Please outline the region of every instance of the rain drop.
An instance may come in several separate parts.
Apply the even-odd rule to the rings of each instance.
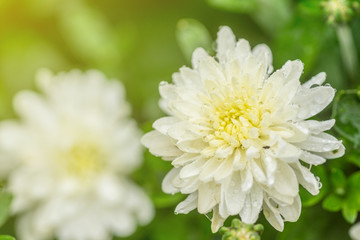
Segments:
[[[165,81],[161,81],[159,85],[162,86],[164,86],[168,84],[169,83]]]
[[[321,189],[322,187],[322,183],[320,181],[320,177],[316,176],[316,179],[318,183],[318,188]]]

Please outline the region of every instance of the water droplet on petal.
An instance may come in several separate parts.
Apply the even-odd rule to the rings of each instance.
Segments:
[[[318,188],[321,189],[322,187],[322,183],[320,181],[320,177],[316,176],[316,179],[318,183]]]

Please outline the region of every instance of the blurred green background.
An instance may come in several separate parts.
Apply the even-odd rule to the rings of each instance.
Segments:
[[[55,72],[77,68],[82,70],[98,69],[104,72],[108,78],[116,78],[123,82],[127,91],[127,97],[133,108],[133,116],[145,132],[151,130],[151,123],[157,118],[163,115],[157,104],[159,99],[158,88],[159,81],[171,81],[171,75],[183,65],[190,65],[190,55],[194,48],[200,46],[204,47],[210,52],[214,52],[214,42],[219,26],[226,25],[230,26],[238,38],[248,39],[252,47],[260,43],[267,43],[272,48],[275,69],[279,68],[288,60],[301,59],[305,64],[304,74],[300,80],[304,81],[322,70],[327,73],[327,82],[337,89],[357,88],[359,81],[358,61],[360,41],[360,20],[357,16],[345,23],[337,25],[331,22],[331,18],[320,5],[322,1],[310,0],[136,0],[129,1],[116,0],[0,0],[0,119],[14,117],[11,100],[16,91],[27,88],[35,89],[34,78],[36,71],[40,68],[46,67]],[[132,176],[136,182],[143,186],[154,202],[157,209],[156,216],[150,225],[139,228],[135,234],[127,239],[172,240],[196,240],[221,239],[220,234],[212,235],[210,229],[210,222],[206,217],[195,212],[185,215],[177,215],[173,213],[175,206],[185,197],[180,195],[169,196],[161,192],[161,180],[170,168],[170,164],[150,155],[146,151],[144,165]],[[349,239],[347,232],[350,226],[338,211],[343,207],[322,207],[321,200],[336,190],[339,177],[333,173],[337,169],[348,176],[358,170],[360,154],[356,145],[352,154],[354,160],[333,160],[325,167],[314,168],[324,184],[320,196],[312,197],[302,191],[303,209],[300,219],[297,223],[286,223],[284,233],[278,233],[261,217],[258,222],[264,224],[265,228],[263,239],[293,240],[338,239]],[[1,232],[14,235],[14,219],[10,219],[6,225],[2,227]],[[357,206],[347,218],[348,222],[356,222]],[[324,119],[329,118],[330,110],[323,113]],[[342,198],[346,199],[347,194],[342,193]]]

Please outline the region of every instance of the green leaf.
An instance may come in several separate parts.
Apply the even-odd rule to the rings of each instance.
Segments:
[[[275,67],[281,66],[290,59],[301,59],[305,66],[305,74],[314,66],[317,61],[321,49],[329,34],[325,31],[327,31],[321,23],[311,18],[306,18],[303,16],[297,16],[286,28],[278,33],[275,37],[274,41],[273,52],[277,52],[275,59],[274,57]],[[321,38],[318,37],[320,34]]]
[[[321,5],[321,1],[307,0],[303,0],[298,3],[298,7],[300,11],[306,14],[318,16],[320,16],[324,13],[323,12]]]
[[[208,51],[208,52],[212,53],[212,40],[210,35],[208,31],[204,25],[198,21],[194,19],[182,19],[177,23],[177,28],[176,35],[178,43],[186,59],[190,61],[193,52],[196,48],[201,47]]]
[[[278,32],[286,26],[290,21],[292,17],[293,9],[291,8],[291,4],[289,0],[267,0],[265,1],[258,1],[262,3],[260,3],[258,9],[251,14],[254,19],[269,35],[276,36]]]
[[[259,3],[259,1],[257,0],[207,0],[208,4],[216,8],[217,8],[233,12],[248,13],[256,9]]]
[[[344,217],[346,221],[352,224],[354,223],[357,217],[357,210],[349,207],[348,205],[344,205],[343,209],[342,210],[343,217]]]
[[[334,101],[333,110],[333,116],[336,120],[335,129],[343,136],[354,143],[356,148],[360,146],[360,106],[359,91],[354,89],[350,90],[343,90],[339,92]]]
[[[0,192],[0,226],[1,226],[5,223],[7,219],[9,214],[10,206],[12,200],[12,196],[8,193],[4,192]]]
[[[233,12],[246,13],[250,15],[259,25],[262,29],[266,31],[269,35],[275,35],[277,31],[287,25],[292,15],[292,5],[290,0],[265,0],[267,1],[259,0],[206,0],[210,5],[217,8]]]
[[[340,195],[344,195],[345,193],[347,180],[345,175],[341,169],[335,168],[331,170],[331,181],[334,187],[336,194]]]
[[[345,146],[347,146],[347,160],[352,163],[356,165],[360,168],[360,152],[356,149],[352,149],[352,151],[350,151],[350,147],[344,143]]]
[[[0,240],[15,240],[15,238],[10,236],[1,235],[0,238]]]
[[[348,180],[347,193],[347,204],[349,207],[358,211],[360,211],[360,171],[358,171],[350,176]]]
[[[332,194],[326,198],[323,202],[322,204],[323,208],[329,211],[338,211],[342,208],[343,202],[343,200],[336,195],[334,194]]]

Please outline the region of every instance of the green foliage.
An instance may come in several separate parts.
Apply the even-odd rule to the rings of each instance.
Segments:
[[[10,236],[0,235],[0,240],[14,240],[16,239]]]
[[[10,206],[12,200],[12,196],[11,195],[7,193],[2,191],[1,193],[0,191],[0,226],[2,226],[5,222],[7,219],[9,214]]]
[[[246,13],[251,12],[257,9],[258,5],[259,5],[259,1],[255,0],[207,0],[208,3],[212,6],[217,8],[226,10],[231,11]]]
[[[200,22],[194,19],[181,19],[177,25],[177,30],[176,34],[177,40],[182,51],[188,61],[190,61],[193,52],[196,48],[201,47],[208,51],[209,53],[213,53],[212,48],[213,41],[208,31],[204,25]]]
[[[360,107],[359,90],[343,90],[338,93],[334,101],[333,116],[337,121],[335,128],[340,134],[352,142],[355,146],[355,148],[360,146]]]
[[[329,160],[323,166],[312,166],[312,171],[322,182],[320,193],[315,197],[300,187],[300,193],[303,207],[300,219],[294,223],[286,223],[284,232],[280,233],[274,230],[261,215],[259,221],[266,229],[261,239],[289,240],[322,239],[332,240],[347,239],[349,223],[356,221],[360,207],[360,104],[359,94],[360,76],[358,72],[350,78],[346,73],[347,69],[335,26],[328,24],[330,14],[325,12],[321,0],[214,0],[133,1],[113,1],[31,0],[17,1],[5,0],[0,2],[0,118],[12,118],[11,105],[13,93],[25,88],[33,88],[33,76],[39,67],[48,67],[55,71],[77,68],[84,69],[97,68],[110,77],[115,77],[124,82],[128,99],[133,107],[133,116],[147,133],[151,128],[151,122],[163,114],[158,106],[158,85],[160,81],[170,81],[172,73],[184,64],[188,64],[193,50],[198,47],[202,47],[212,54],[214,47],[213,40],[219,25],[230,25],[238,37],[247,38],[252,45],[265,42],[269,44],[273,53],[275,69],[279,68],[288,60],[301,59],[305,64],[303,81],[323,70],[327,73],[327,82],[339,90],[335,99],[332,116],[336,119],[335,132],[342,137],[347,150],[346,155],[339,159]],[[220,240],[221,236],[210,233],[210,220],[194,211],[185,215],[174,215],[175,206],[186,196],[179,194],[171,195],[161,192],[161,181],[171,167],[170,163],[155,157],[146,151],[144,155],[144,164],[131,176],[150,196],[156,208],[156,217],[150,225],[139,228],[135,234],[124,239],[133,240]],[[0,192],[0,223],[3,233],[12,233],[14,222],[3,225],[8,216],[11,197],[8,193]],[[350,49],[355,55],[360,56],[360,20],[354,8],[347,24],[351,27],[356,49]],[[319,119],[329,119],[329,112],[325,111]],[[0,236],[0,240],[13,240],[12,236]]]
[[[265,1],[261,0],[207,0],[210,6],[217,8],[234,12],[245,13],[249,14],[268,34],[273,35],[287,24],[291,17],[291,12],[292,12],[290,0],[269,0]]]

